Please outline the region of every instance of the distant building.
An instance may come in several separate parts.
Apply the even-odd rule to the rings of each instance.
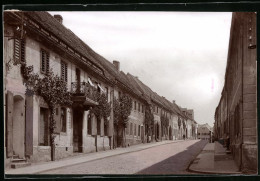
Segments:
[[[211,127],[206,123],[206,124],[200,125],[199,124],[197,129],[198,139],[205,140],[206,140],[210,141],[212,137],[213,132],[213,128]]]

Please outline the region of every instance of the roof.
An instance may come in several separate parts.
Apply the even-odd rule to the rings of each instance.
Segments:
[[[113,64],[109,61],[97,53],[92,49],[70,30],[65,27],[64,25],[59,22],[51,15],[47,12],[39,11],[35,11],[31,12],[25,12],[25,14],[45,28],[56,36],[58,37],[67,44],[69,45],[73,45],[72,48],[82,55],[86,56],[91,62],[95,64],[104,71],[104,75],[111,80],[115,79],[121,83],[125,86],[130,90],[136,93],[137,93],[135,90],[131,89],[131,86],[129,86],[128,81],[125,74],[122,72],[117,70]]]
[[[51,15],[47,12],[41,11],[25,11],[24,14],[29,17],[33,20],[35,21],[45,28],[54,35],[58,37],[64,42],[68,45],[72,45],[71,47],[75,50],[82,55],[86,56],[92,63],[96,64],[99,68],[103,68],[98,61],[95,60],[89,53],[92,49],[87,45],[77,36],[70,30],[58,21]]]

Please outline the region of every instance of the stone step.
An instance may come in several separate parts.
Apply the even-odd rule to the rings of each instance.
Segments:
[[[26,159],[22,158],[14,158],[16,159],[12,158],[11,161],[11,162],[15,163],[20,162],[26,162]]]
[[[20,162],[18,163],[13,163],[11,164],[11,168],[15,169],[29,166],[32,164],[28,162]]]

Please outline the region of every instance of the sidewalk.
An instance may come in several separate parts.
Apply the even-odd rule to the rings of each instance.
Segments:
[[[32,165],[27,167],[12,169],[5,170],[5,174],[38,174],[45,171],[59,168],[82,163],[95,160],[102,159],[104,158],[122,154],[138,151],[161,145],[179,142],[183,141],[185,140],[164,140],[166,141],[158,142],[154,142],[150,143],[140,144],[125,148],[119,148],[111,150],[104,151],[92,153],[85,154],[81,154],[76,156],[69,157],[59,160],[52,162],[36,163],[32,163]]]
[[[188,169],[189,171],[194,172],[208,174],[241,174],[238,167],[233,159],[231,154],[227,154],[225,149],[220,143],[216,141],[215,143],[208,143],[201,152],[191,164]]]

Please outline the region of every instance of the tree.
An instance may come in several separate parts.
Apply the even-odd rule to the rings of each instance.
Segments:
[[[149,136],[151,133],[151,128],[153,127],[154,123],[154,116],[151,110],[150,106],[146,106],[145,113],[145,122],[146,130],[147,138],[147,142],[149,142]]]
[[[114,124],[116,128],[117,132],[117,138],[119,138],[118,136],[119,128],[121,127],[123,128],[124,144],[123,142],[124,146],[126,142],[125,131],[126,127],[127,129],[127,124],[129,120],[128,118],[131,113],[132,105],[132,99],[126,94],[125,94],[120,97],[118,98],[120,99],[115,99],[114,104]]]
[[[92,109],[91,110],[92,114],[93,112],[96,117],[97,117],[97,121],[101,121],[102,117],[104,120],[104,125],[108,125],[108,118],[110,115],[111,110],[111,106],[108,102],[106,94],[102,93],[97,93],[97,99],[98,105],[96,106]],[[103,148],[104,146],[104,135],[103,137]]]
[[[25,77],[25,84],[27,89],[26,92],[27,94],[31,95],[35,94],[40,96],[44,99],[47,104],[49,108],[50,114],[50,124],[49,128],[50,132],[51,154],[51,160],[54,161],[55,159],[55,139],[56,135],[54,131],[56,127],[56,121],[54,118],[55,111],[55,107],[60,106],[71,106],[72,104],[70,91],[69,93],[67,89],[67,84],[62,78],[57,75],[53,75],[55,74],[51,70],[46,74],[41,77],[37,73],[33,73],[33,66],[26,67],[25,64],[22,68],[24,79]]]

